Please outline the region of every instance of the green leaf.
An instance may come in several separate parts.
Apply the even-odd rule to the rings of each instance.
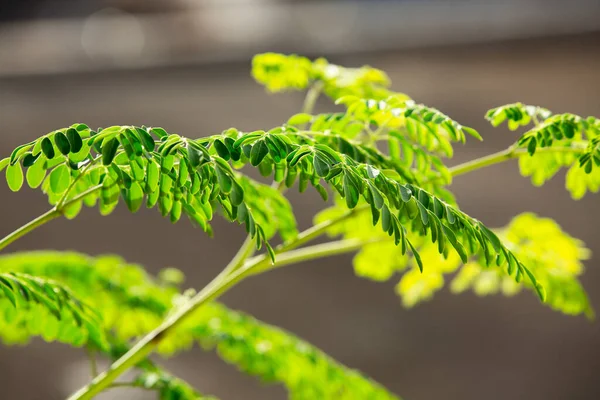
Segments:
[[[214,141],[214,146],[216,151],[219,156],[226,160],[229,160],[231,156],[229,151],[227,147],[224,143],[217,139],[217,140]]]
[[[531,137],[531,139],[530,139],[527,147],[528,151],[529,154],[532,155],[535,153],[537,144],[537,141],[535,137]]]
[[[313,158],[313,164],[316,172],[318,176],[323,177],[329,176],[328,175],[330,171],[330,167],[328,161],[322,157],[321,157],[318,152]]]
[[[73,128],[69,128],[67,131],[67,138],[69,142],[71,150],[71,152],[76,153],[77,153],[81,150],[83,146],[83,142],[81,137],[77,130]]]
[[[153,137],[144,129],[136,127],[135,129],[146,151],[150,152],[150,153],[154,151],[155,147],[155,143]]]
[[[159,180],[160,176],[159,167],[157,162],[153,160],[149,160],[147,164],[146,180],[147,182],[147,190],[150,192],[155,192],[158,187]]]
[[[202,157],[203,157],[201,152],[194,147],[189,145],[189,142],[187,148],[188,158],[192,167],[196,167],[200,165]]]
[[[228,194],[230,193],[233,187],[233,182],[232,178],[228,175],[227,171],[223,170],[218,164],[215,169],[216,174],[218,182],[222,192]]]
[[[41,142],[41,147],[42,151],[46,157],[49,160],[54,158],[55,154],[54,147],[51,141],[48,137],[44,137]]]
[[[230,198],[233,206],[238,206],[243,203],[244,197],[244,192],[241,186],[235,181],[233,181],[232,189],[230,194]]]
[[[102,159],[103,165],[107,166],[111,164],[117,152],[119,146],[119,142],[116,138],[112,138],[107,143],[103,143],[102,149]]]
[[[138,182],[133,182],[130,188],[125,191],[125,201],[129,210],[133,213],[137,212],[141,207],[143,203],[144,197],[144,193],[141,187]]]
[[[40,161],[34,164],[27,169],[26,178],[28,185],[32,188],[37,188],[41,184],[44,179],[46,175],[46,171],[44,168],[44,163]]]
[[[67,155],[71,152],[71,147],[69,141],[65,135],[60,131],[59,131],[55,133],[54,137],[54,141],[56,145],[56,146],[63,155]]]
[[[354,184],[350,178],[348,173],[344,173],[343,185],[345,200],[348,208],[352,209],[357,205],[359,198],[359,193],[358,189]]]
[[[70,173],[69,168],[66,164],[61,164],[54,169],[50,174],[49,180],[50,187],[53,193],[59,194],[64,193],[69,186],[71,177]]]
[[[258,140],[252,147],[250,158],[250,162],[252,166],[257,166],[261,163],[268,153],[268,148],[263,140]]]
[[[24,177],[22,169],[20,164],[16,163],[7,167],[6,174],[6,179],[9,187],[11,191],[16,192],[20,190],[23,184]]]
[[[5,158],[1,160],[0,161],[0,171],[1,171],[9,165],[10,159],[11,158]]]
[[[24,144],[19,146],[12,151],[10,158],[10,165],[12,165],[19,161],[20,158],[27,152],[28,152],[34,142],[29,142],[31,143]]]
[[[300,113],[294,115],[288,119],[287,124],[292,125],[297,125],[295,126],[303,125],[310,122],[313,118],[312,115],[305,113]]]
[[[23,158],[23,167],[30,167],[34,164],[41,154],[41,152],[34,156],[32,153],[27,153]]]

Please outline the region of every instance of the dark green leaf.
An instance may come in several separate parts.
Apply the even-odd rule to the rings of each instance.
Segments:
[[[27,153],[23,158],[23,166],[26,167],[31,167],[36,161],[40,155],[42,153],[38,153],[38,154],[34,156],[32,153]]]
[[[102,161],[104,166],[110,165],[113,161],[116,154],[119,146],[119,141],[115,138],[111,138],[107,143],[103,143],[102,149]]]
[[[135,129],[137,134],[141,141],[145,149],[150,153],[154,151],[155,147],[155,142],[153,138],[147,130],[137,127]]]
[[[42,140],[41,145],[42,152],[43,152],[47,159],[51,159],[54,158],[55,154],[54,147],[51,141],[48,137],[44,137]]]
[[[56,145],[56,146],[63,155],[67,155],[71,152],[71,147],[69,142],[65,134],[60,131],[59,131],[55,133],[54,137],[54,141]]]
[[[352,180],[349,176],[349,172],[345,172],[343,180],[344,197],[347,205],[350,209],[354,208],[357,204],[359,199],[359,191]]]
[[[230,159],[231,155],[226,145],[218,139],[217,138],[214,142],[214,146],[216,151],[219,156],[226,160]]]
[[[233,187],[233,182],[232,178],[228,175],[227,171],[224,171],[221,167],[217,165],[215,169],[216,174],[218,182],[222,192],[226,194],[230,193]]]
[[[70,144],[71,150],[71,152],[76,153],[80,151],[83,146],[83,142],[81,137],[77,130],[73,128],[69,128],[67,131],[67,138]]]
[[[241,186],[235,181],[233,181],[232,189],[230,194],[230,198],[232,205],[237,206],[238,206],[243,203],[244,196],[244,192]]]
[[[532,155],[535,153],[537,144],[537,141],[535,137],[532,137],[529,142],[527,148],[529,154]]]
[[[330,171],[330,167],[327,160],[322,157],[321,157],[318,152],[313,158],[313,165],[318,176],[322,177],[326,177],[329,173]]]
[[[252,166],[257,166],[261,163],[268,153],[268,148],[263,140],[258,140],[252,147],[250,155],[250,162]]]

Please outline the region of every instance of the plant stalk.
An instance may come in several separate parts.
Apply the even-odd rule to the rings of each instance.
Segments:
[[[88,400],[111,386],[116,379],[126,371],[136,365],[153,352],[163,338],[172,332],[194,311],[204,304],[217,298],[246,277],[274,268],[322,257],[355,251],[364,245],[364,241],[357,239],[350,239],[321,244],[281,254],[274,265],[270,265],[270,261],[260,256],[250,260],[241,267],[228,274],[221,273],[201,291],[167,318],[162,324],[143,338],[124,355],[110,366],[108,370],[100,374],[87,385],[71,396],[68,400]]]
[[[321,93],[323,86],[322,82],[316,82],[309,88],[306,94],[301,112],[304,113],[311,114],[313,111],[317,100]]]
[[[89,189],[70,200],[66,202],[60,207],[56,206],[12,232],[0,240],[0,251],[2,250],[12,243],[30,232],[52,220],[61,216],[64,209],[73,203],[96,191],[102,187],[99,185]]]
[[[506,149],[480,158],[479,158],[448,168],[453,178],[485,167],[493,165],[512,159],[518,158],[525,155],[529,155],[527,149],[510,147]],[[535,153],[580,153],[583,149],[580,147],[549,147],[545,148],[538,148]]]

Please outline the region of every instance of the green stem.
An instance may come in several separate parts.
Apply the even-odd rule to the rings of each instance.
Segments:
[[[278,246],[275,249],[276,254],[282,253],[296,248],[306,243],[311,241],[325,233],[331,227],[346,220],[359,213],[371,209],[368,204],[357,206],[357,207],[341,215],[340,217],[325,221],[309,228],[304,231],[299,233],[295,239],[291,241]],[[263,258],[267,256],[259,256]]]
[[[255,250],[255,239],[250,235],[248,235],[242,245],[229,264],[225,268],[221,274],[226,275],[234,271],[243,265],[247,258],[251,256]]]
[[[453,177],[459,176],[473,171],[479,169],[523,156],[528,154],[527,149],[510,147],[506,149],[471,161],[449,168],[449,171]],[[549,147],[545,148],[538,148],[535,153],[580,153],[583,149],[580,147]]]
[[[332,256],[352,252],[357,250],[370,243],[374,243],[387,238],[376,238],[370,240],[352,239],[348,239],[323,243],[285,252],[278,255],[275,263],[271,264],[268,259],[260,256],[247,260],[247,267],[244,267],[247,275],[256,275],[269,270],[305,261]]]
[[[89,163],[81,170],[80,174],[75,177],[68,187],[64,194],[57,203],[56,208],[60,209],[64,204],[66,200],[67,197],[72,189],[76,184],[85,174],[97,160],[101,158],[102,157],[98,157],[94,159],[91,159]]]
[[[73,203],[94,192],[101,188],[101,185],[89,189],[63,204],[60,208],[54,207],[11,233],[0,240],[0,251],[2,250],[15,241],[28,233],[52,220],[61,216],[64,209]]]
[[[54,219],[60,216],[61,212],[55,208],[52,209],[34,219],[6,236],[0,240],[0,251],[18,239],[37,228]]]
[[[202,305],[217,298],[246,277],[277,267],[326,256],[350,252],[358,249],[366,243],[357,239],[350,239],[317,245],[298,250],[280,254],[275,264],[271,266],[269,260],[264,257],[260,256],[248,261],[242,267],[233,270],[229,267],[236,261],[237,257],[212,281],[201,291],[173,313],[158,327],[143,338],[124,355],[111,365],[109,369],[99,375],[86,386],[71,396],[68,400],[89,400],[107,388],[121,375],[152,353],[162,339],[174,330],[191,314]],[[232,270],[229,274],[225,274],[225,270]]]
[[[303,113],[312,114],[314,107],[323,87],[322,82],[316,82],[308,89],[301,112]]]
[[[96,377],[98,374],[98,369],[96,357],[96,350],[89,347],[88,346],[87,351],[88,357],[90,365],[90,371],[92,379]]]

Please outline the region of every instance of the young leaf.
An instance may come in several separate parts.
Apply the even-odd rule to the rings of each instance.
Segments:
[[[61,164],[53,170],[50,174],[49,179],[50,187],[53,193],[60,194],[64,192],[68,187],[70,183],[70,174],[69,167],[65,164]]]
[[[54,134],[54,139],[56,146],[63,155],[67,155],[71,152],[71,147],[69,141],[65,135],[61,131],[59,131]]]
[[[81,137],[77,130],[73,128],[69,128],[67,131],[67,138],[69,142],[71,148],[71,152],[76,153],[77,153],[81,150],[83,146],[83,142]]]
[[[116,138],[112,138],[107,143],[103,143],[102,149],[102,159],[103,165],[107,166],[111,164],[115,156],[119,146],[119,142]]]
[[[20,190],[23,184],[23,172],[20,163],[15,163],[14,165],[9,165],[6,171],[6,179],[9,187],[11,191],[16,192]]]
[[[44,137],[41,142],[41,147],[42,151],[46,157],[49,160],[54,158],[55,154],[54,147],[51,141],[48,137]]]

